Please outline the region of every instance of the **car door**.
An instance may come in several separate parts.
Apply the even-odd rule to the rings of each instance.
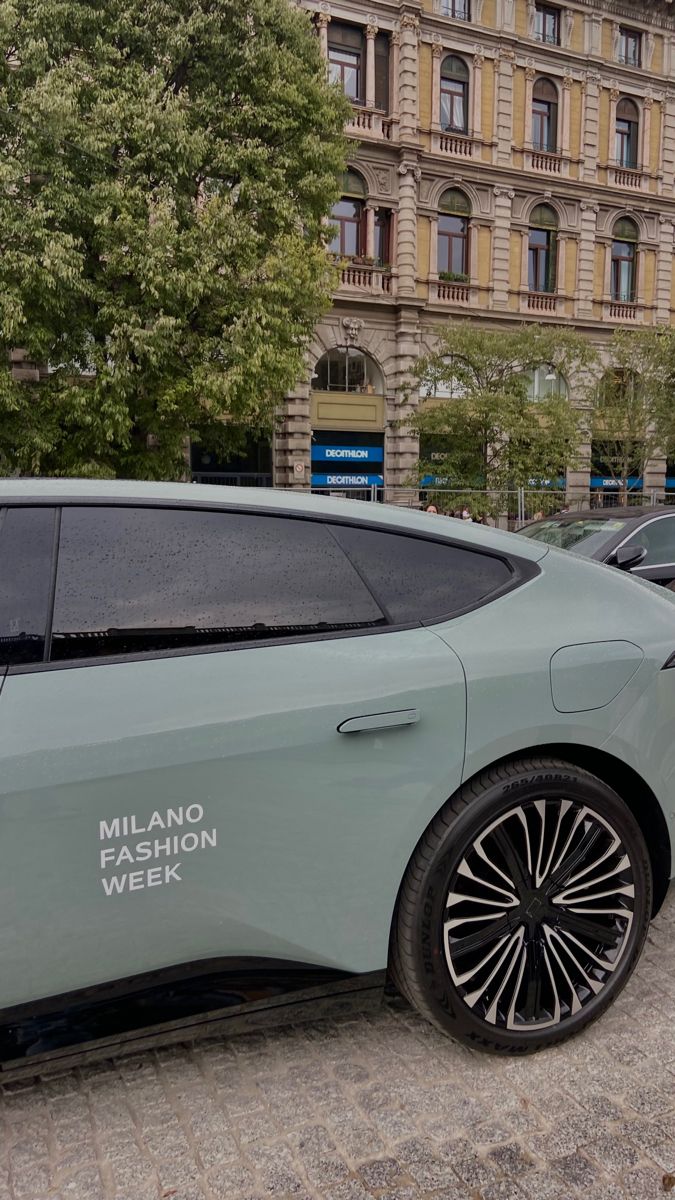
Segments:
[[[631,569],[632,574],[672,588],[675,587],[675,514],[661,514],[639,525],[631,537],[621,544],[628,546],[643,545],[648,553],[639,565]]]
[[[392,909],[400,879],[420,831],[462,778],[466,690],[459,660],[427,627],[392,619],[325,523],[244,511],[106,504],[66,505],[59,516],[42,516],[42,616],[51,597],[45,629],[27,659],[10,661],[0,700],[0,1008],[179,964],[242,956],[291,960],[357,972],[384,967]],[[4,619],[19,635],[25,589],[22,585],[7,600]],[[0,576],[7,580],[24,551],[16,539]],[[58,562],[48,559],[58,542]]]

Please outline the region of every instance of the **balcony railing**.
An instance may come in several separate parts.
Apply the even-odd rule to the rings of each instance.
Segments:
[[[609,318],[624,321],[636,321],[638,313],[638,307],[636,303],[632,302],[621,302],[613,301],[609,303]]]
[[[348,129],[358,130],[359,134],[383,139],[388,141],[392,140],[392,120],[379,111],[364,108],[360,106],[354,106],[351,116],[347,120]]]
[[[641,188],[643,175],[640,170],[636,168],[615,167],[614,170],[614,182],[617,186],[637,189]]]
[[[562,160],[559,155],[551,152],[534,150],[532,153],[532,169],[550,174],[560,175],[562,171]]]
[[[442,302],[460,304],[468,304],[470,297],[469,284],[440,280],[435,285],[435,297],[433,284],[430,289],[430,300],[435,300]]]
[[[438,141],[439,149],[443,152],[461,157],[470,158],[473,153],[473,144],[471,138],[466,135],[447,133],[440,133]]]
[[[557,298],[555,294],[543,293],[527,293],[527,307],[529,311],[556,313],[556,304]]]
[[[368,264],[363,265],[348,262],[341,265],[340,276],[340,286],[350,289],[372,293],[389,295],[393,294],[393,282],[391,273],[377,266]]]

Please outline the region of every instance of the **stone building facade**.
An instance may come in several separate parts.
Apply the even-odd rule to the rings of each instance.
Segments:
[[[333,248],[340,261],[340,281],[333,308],[317,329],[308,357],[308,373],[288,399],[273,447],[273,480],[276,486],[346,488],[352,472],[356,485],[382,478],[390,490],[406,484],[419,447],[405,430],[405,417],[419,398],[405,387],[417,357],[433,345],[434,329],[443,322],[471,318],[493,327],[523,322],[572,323],[601,345],[614,327],[671,324],[675,318],[675,11],[668,0],[628,4],[625,0],[376,0],[298,0],[313,16],[331,77],[339,81],[354,103],[348,131],[353,143]],[[644,488],[664,486],[665,462],[652,463]],[[588,474],[576,473],[566,481],[573,492],[588,488]],[[566,383],[574,400],[575,380]]]

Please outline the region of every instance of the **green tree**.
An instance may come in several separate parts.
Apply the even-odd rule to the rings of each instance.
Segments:
[[[0,30],[6,50],[0,77],[0,471],[160,478],[179,476],[188,434],[223,454],[240,424],[269,428],[275,406],[303,369],[304,348],[317,320],[328,304],[334,275],[325,255],[323,218],[337,195],[337,180],[344,167],[346,100],[329,84],[308,16],[282,0],[11,0],[0,6]],[[39,383],[15,382],[7,365],[10,352],[20,346],[28,360],[50,366]]]
[[[439,328],[436,349],[418,362],[416,372],[423,400],[412,423],[420,439],[421,456],[417,466],[417,483],[431,476],[450,489],[466,489],[466,494],[453,497],[453,506],[467,504],[474,516],[501,511],[507,506],[507,492],[519,487],[546,488],[573,464],[579,443],[579,415],[568,400],[566,390],[531,399],[531,382],[536,371],[543,366],[553,377],[568,379],[592,368],[594,353],[582,335],[557,327],[523,326],[514,331],[488,331],[464,322]],[[473,489],[490,492],[490,498],[472,496]]]
[[[630,478],[644,478],[646,466],[651,459],[662,455],[673,457],[675,450],[675,331],[665,328],[657,330],[639,330],[619,329],[614,333],[609,346],[609,364],[592,395],[588,417],[592,473],[613,480],[621,504],[628,504],[631,490]]]

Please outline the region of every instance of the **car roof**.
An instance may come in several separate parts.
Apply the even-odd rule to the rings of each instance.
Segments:
[[[521,538],[493,527],[427,513],[401,505],[370,503],[338,497],[318,496],[301,490],[234,487],[185,483],[163,483],[117,480],[57,479],[48,478],[0,479],[0,505],[11,502],[28,503],[96,503],[115,502],[127,504],[137,501],[144,504],[181,504],[189,506],[223,507],[312,516],[391,527],[413,533],[451,538],[455,542],[465,542],[486,550],[490,549],[535,561],[541,559],[550,550],[546,544]]]

